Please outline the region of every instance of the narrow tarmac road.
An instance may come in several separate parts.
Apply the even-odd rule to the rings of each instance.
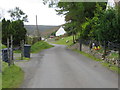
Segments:
[[[55,47],[45,50],[42,52],[38,54],[34,54],[32,55],[32,59],[28,62],[22,62],[16,63],[21,66],[25,72],[25,78],[24,82],[21,87],[22,88],[118,88],[118,75],[104,67],[98,62],[92,60],[84,56],[70,50],[66,49],[64,45],[55,45]]]

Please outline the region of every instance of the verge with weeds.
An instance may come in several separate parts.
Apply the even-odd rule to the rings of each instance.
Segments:
[[[2,88],[18,88],[20,86],[24,79],[24,73],[21,68],[15,65],[8,66],[8,64],[4,62],[2,64],[3,67],[2,72]]]

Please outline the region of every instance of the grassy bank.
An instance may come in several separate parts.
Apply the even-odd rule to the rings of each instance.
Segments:
[[[6,48],[6,46],[0,43],[0,50],[4,48]]]
[[[37,42],[31,46],[31,53],[37,53],[44,49],[47,49],[53,47],[52,45],[48,44],[49,43],[42,41],[38,41],[40,42]],[[14,53],[21,53],[21,50],[15,50]]]
[[[64,37],[60,39],[55,41],[56,42],[50,42],[54,44],[67,45],[71,45],[73,42],[73,37],[71,36],[67,36],[69,37]],[[66,43],[67,39],[69,41],[70,42]]]
[[[24,60],[29,61],[31,59],[29,58],[23,57],[23,59],[20,58],[22,57],[17,57],[16,60]]]
[[[53,47],[53,45],[47,44],[49,43],[42,41],[40,41],[36,43],[31,46],[31,53],[37,53],[43,50],[43,49],[47,49]]]
[[[2,89],[2,73],[0,71],[0,90]]]
[[[14,50],[16,51],[12,51],[15,53],[21,53],[21,50]]]
[[[109,69],[113,71],[115,71],[115,72],[120,74],[120,68],[118,68],[118,67],[114,65],[110,65],[110,64],[106,62],[102,62],[101,64]],[[90,58],[95,61],[104,61],[102,60],[97,58],[89,54],[82,51],[77,50],[73,50],[75,51],[89,58]]]
[[[18,88],[22,82],[24,78],[24,73],[21,69],[21,68],[15,65],[13,65],[9,67],[7,63],[3,62],[2,63],[2,88]]]

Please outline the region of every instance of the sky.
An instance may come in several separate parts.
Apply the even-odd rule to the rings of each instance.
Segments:
[[[7,12],[8,10],[13,9],[16,7],[19,7],[22,11],[28,15],[28,21],[30,22],[24,24],[28,25],[35,25],[36,23],[36,16],[37,14],[38,21],[38,25],[60,25],[65,23],[64,16],[57,15],[56,10],[55,12],[55,8],[49,8],[48,5],[44,5],[42,2],[42,0],[0,0],[1,1],[0,5],[0,9],[3,14],[3,15],[6,19],[10,19],[10,17],[8,13]]]

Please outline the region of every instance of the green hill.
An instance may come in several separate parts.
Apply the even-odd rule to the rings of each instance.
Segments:
[[[57,31],[60,26],[56,26],[42,25],[38,25],[39,32],[43,35],[43,36],[51,33],[55,31],[56,29]],[[33,35],[35,31],[36,29],[37,31],[36,25],[25,25],[25,29],[26,28],[29,35]]]

